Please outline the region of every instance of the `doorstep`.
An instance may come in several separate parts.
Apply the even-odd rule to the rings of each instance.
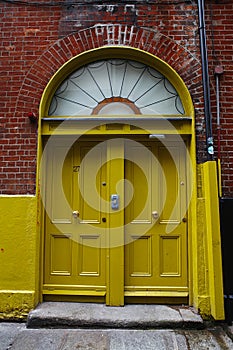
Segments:
[[[63,302],[43,302],[28,314],[27,323],[27,328],[103,328],[139,329],[200,329],[204,328],[204,322],[200,315],[191,307],[184,306],[150,305],[129,304],[122,307],[116,307],[106,306],[105,304],[89,303]]]

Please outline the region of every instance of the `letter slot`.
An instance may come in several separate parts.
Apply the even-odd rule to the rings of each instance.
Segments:
[[[111,208],[114,210],[118,210],[119,208],[119,195],[115,194],[112,194],[111,197]]]

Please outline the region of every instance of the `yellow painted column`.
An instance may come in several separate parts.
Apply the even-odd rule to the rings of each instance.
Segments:
[[[108,140],[108,151],[107,155],[108,163],[108,177],[109,201],[111,195],[115,194],[119,195],[119,209],[112,209],[110,201],[109,208],[109,241],[108,256],[109,260],[108,269],[107,294],[106,303],[107,305],[116,306],[124,305],[124,180],[124,140],[119,139]]]
[[[217,175],[216,162],[210,161],[203,164],[204,191],[205,203],[206,225],[207,243],[208,265],[209,287],[211,313],[215,320],[222,320],[225,318],[224,313],[223,280],[222,277],[222,262],[221,245],[220,228],[219,207],[218,190]]]

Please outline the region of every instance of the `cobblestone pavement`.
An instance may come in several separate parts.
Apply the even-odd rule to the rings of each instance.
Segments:
[[[165,349],[174,350],[188,350],[233,349],[233,343],[231,339],[231,327],[226,327],[226,329],[220,325],[213,327],[209,327],[202,329],[150,329],[144,330],[124,329],[86,329],[66,328],[54,329],[45,328],[31,329],[27,328],[26,323],[10,323],[2,322],[0,325],[0,350],[81,350],[161,350]]]

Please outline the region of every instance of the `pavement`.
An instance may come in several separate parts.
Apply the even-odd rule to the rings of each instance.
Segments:
[[[102,304],[87,304],[58,302],[44,302],[29,313],[26,322],[0,322],[0,350],[101,350],[186,350],[233,349],[233,326],[222,323],[207,322],[203,320],[193,308],[161,305],[127,305],[123,307],[109,307]]]

